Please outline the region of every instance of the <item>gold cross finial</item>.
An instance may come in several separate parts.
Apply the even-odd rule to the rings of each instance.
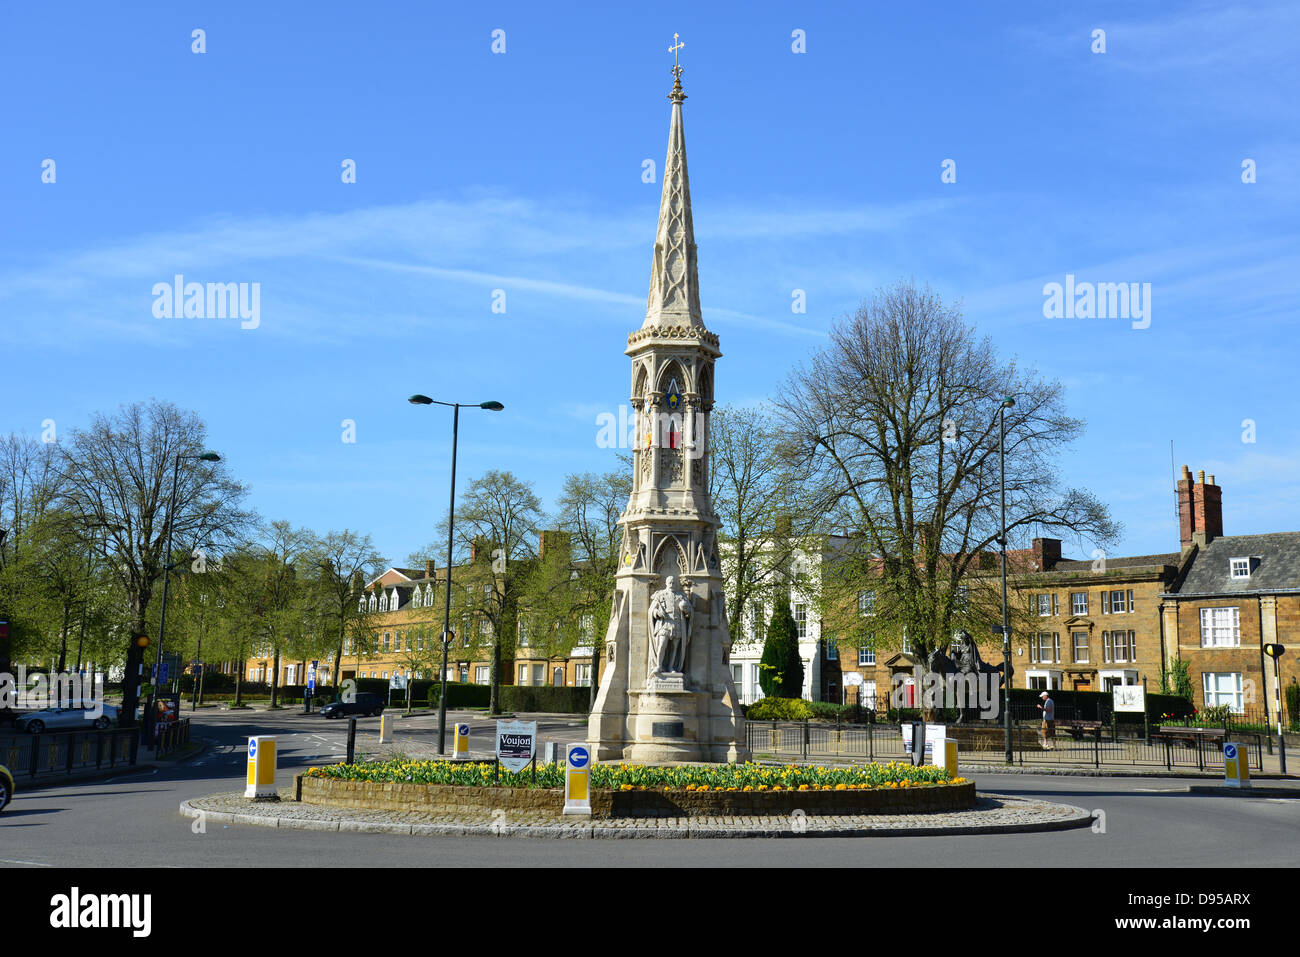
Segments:
[[[679,42],[679,34],[675,33],[674,38],[675,43],[667,49],[668,51],[674,53],[674,70],[679,72],[680,68],[678,61],[678,51],[684,47],[684,42]]]

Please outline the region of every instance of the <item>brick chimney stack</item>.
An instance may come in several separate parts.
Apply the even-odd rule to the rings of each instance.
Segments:
[[[1034,538],[1032,542],[1032,551],[1036,571],[1050,571],[1061,559],[1061,540],[1046,538]]]
[[[1180,532],[1180,546],[1184,551],[1194,543],[1202,547],[1223,534],[1221,491],[1212,474],[1207,480],[1204,470],[1198,470],[1195,480],[1191,475],[1189,468],[1184,464],[1177,486]]]
[[[435,577],[436,569],[436,565],[434,560],[425,560],[425,574],[427,579],[432,579]]]

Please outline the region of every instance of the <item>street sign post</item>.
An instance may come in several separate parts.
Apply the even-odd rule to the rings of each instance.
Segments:
[[[501,766],[517,774],[535,758],[537,722],[498,721],[496,732],[496,756]]]
[[[318,661],[314,660],[310,663],[308,670],[308,679],[306,691],[304,695],[304,713],[310,713],[311,707],[311,701],[315,694],[316,680]]]
[[[468,760],[470,756],[470,724],[463,722],[458,722],[455,726],[453,753],[453,760]]]
[[[565,769],[565,801],[562,815],[591,815],[589,779],[590,775],[590,752],[585,744],[571,744],[567,747]]]

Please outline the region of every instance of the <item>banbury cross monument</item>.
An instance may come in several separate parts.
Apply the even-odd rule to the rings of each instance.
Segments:
[[[607,663],[589,721],[588,739],[597,760],[733,762],[749,758],[729,657],[731,644],[717,542],[720,525],[709,496],[709,417],[714,404],[714,362],[720,357],[719,340],[702,323],[682,115],[681,67],[675,64],[669,139],[646,315],[642,327],[628,337],[636,427],[632,495],[620,521],[623,530],[619,565],[606,641]]]

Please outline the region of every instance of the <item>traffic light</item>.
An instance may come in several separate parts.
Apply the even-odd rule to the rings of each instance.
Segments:
[[[139,699],[140,670],[144,659],[145,650],[150,644],[149,636],[142,633],[135,633],[128,647],[124,672],[123,687],[123,703],[120,718],[121,725],[125,727],[134,723],[135,714]]]
[[[1285,653],[1285,649],[1283,645],[1279,643],[1268,643],[1263,646],[1264,651],[1270,658],[1279,659]]]

